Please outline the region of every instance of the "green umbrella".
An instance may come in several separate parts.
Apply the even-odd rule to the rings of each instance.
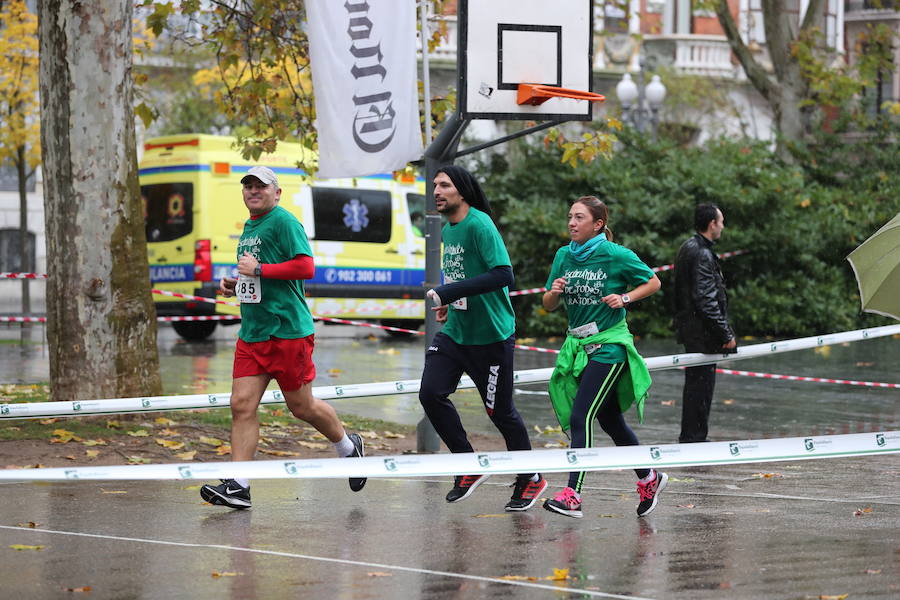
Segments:
[[[892,317],[900,321],[900,212],[895,217],[851,253],[847,258],[854,270],[858,283],[862,307],[864,311]]]

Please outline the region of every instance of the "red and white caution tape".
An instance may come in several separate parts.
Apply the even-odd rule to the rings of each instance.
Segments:
[[[885,388],[900,389],[900,384],[839,379],[777,374],[717,368],[715,372],[732,375],[746,376],[766,379],[837,384],[881,388]]]
[[[0,279],[4,278],[9,279],[46,279],[48,276],[45,274],[30,273],[18,272],[0,272]]]
[[[510,297],[547,292],[547,287],[541,287],[539,288],[533,288],[522,290],[513,291],[509,293]],[[719,259],[724,259],[748,253],[750,252],[746,250],[740,250],[736,251],[732,251],[718,254]],[[653,272],[656,273],[675,269],[674,268],[674,264],[670,264],[652,268]]]
[[[46,317],[10,316],[0,316],[0,322],[27,323],[46,323]]]

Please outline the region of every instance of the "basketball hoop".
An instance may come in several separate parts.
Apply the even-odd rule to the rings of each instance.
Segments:
[[[542,104],[551,98],[556,97],[580,100],[585,100],[591,102],[601,102],[605,101],[605,97],[600,94],[578,90],[547,85],[520,83],[518,86],[517,104],[522,105],[538,105]]]

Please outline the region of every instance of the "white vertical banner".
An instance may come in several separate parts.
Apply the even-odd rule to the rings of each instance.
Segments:
[[[416,63],[416,8],[414,0],[307,0],[309,50],[316,107],[319,153],[319,176],[324,178],[368,175],[402,169],[411,161],[421,157],[423,150],[418,107]]]

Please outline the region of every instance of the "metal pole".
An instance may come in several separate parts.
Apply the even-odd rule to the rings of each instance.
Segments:
[[[426,208],[425,225],[426,263],[424,287],[426,291],[440,285],[441,279],[441,219],[436,207],[433,181],[438,167],[452,162],[462,134],[470,121],[461,119],[455,111],[444,125],[436,139],[425,149]],[[417,425],[417,452],[437,452],[440,447],[440,440],[430,421],[425,415]],[[439,327],[434,314],[426,298],[425,305],[425,347],[430,344]]]
[[[645,63],[643,56],[639,60],[640,68],[638,86],[638,97],[636,110],[636,114],[638,121],[638,131],[643,135],[646,131],[646,121],[647,117],[645,103],[645,71],[644,67]]]
[[[432,141],[431,112],[430,85],[430,72],[428,48],[427,23],[428,12],[431,0],[423,0],[420,5],[421,29],[422,51],[422,71],[424,104],[425,140],[429,145]]]

